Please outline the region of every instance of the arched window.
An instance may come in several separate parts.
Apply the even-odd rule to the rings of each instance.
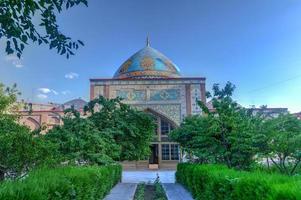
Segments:
[[[166,134],[166,136],[174,129],[171,123],[170,123],[166,120],[161,118],[161,135],[165,136]]]
[[[28,126],[31,130],[36,130],[40,128],[40,125],[38,121],[31,117],[29,117],[24,121],[24,125]]]

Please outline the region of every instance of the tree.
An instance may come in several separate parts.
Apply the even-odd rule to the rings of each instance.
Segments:
[[[120,150],[119,146],[114,143],[114,141],[110,135],[106,133],[103,133],[97,129],[94,123],[90,120],[86,118],[81,118],[80,113],[73,108],[65,110],[65,116],[67,116],[63,118],[63,126],[57,126],[50,130],[46,135],[47,140],[59,145],[58,150],[60,154],[63,161],[74,161],[78,163],[82,162],[88,164],[99,164],[99,165],[112,163],[114,159],[115,160],[119,158]]]
[[[128,105],[121,103],[122,98],[108,99],[101,96],[89,102],[85,109],[86,112],[90,113],[89,119],[93,122],[98,129],[104,133],[107,133],[113,137],[115,143],[120,146],[121,152],[119,159],[119,161],[128,160],[139,160],[147,158],[149,156],[150,152],[149,146],[153,136],[155,127],[152,117],[146,113],[132,108]]]
[[[70,55],[74,55],[74,49],[78,49],[80,45],[84,45],[81,40],[73,41],[70,37],[66,36],[60,32],[56,19],[56,13],[59,13],[76,5],[83,4],[87,5],[87,0],[10,0],[0,0],[0,39],[4,38],[6,42],[6,53],[11,54],[15,53],[20,58],[25,46],[31,42],[40,44],[48,44],[50,49],[55,48],[60,55],[65,54],[68,59]],[[33,21],[39,20],[36,25]]]
[[[213,111],[210,112],[206,105],[203,102],[199,101],[199,106],[202,108],[204,115],[200,116],[186,118],[179,129],[172,132],[172,137],[177,141],[185,148],[191,150],[196,156],[200,156],[203,161],[218,163],[224,163],[229,167],[233,167],[241,169],[248,169],[253,164],[255,155],[257,154],[260,145],[264,140],[264,135],[256,131],[260,120],[245,109],[238,105],[231,97],[234,91],[235,86],[229,82],[221,90],[218,84],[214,84],[213,89],[213,96],[208,91],[207,96],[212,98]]]
[[[209,129],[209,122],[207,117],[203,117],[198,115],[191,116],[187,116],[182,122],[180,127],[171,132],[170,137],[181,145],[182,149],[186,152],[190,159],[200,163],[207,163],[214,162],[215,155],[212,147],[216,146],[211,142],[214,142],[207,133]]]
[[[64,161],[68,160],[69,161],[81,162],[87,164],[96,164],[100,165],[107,164],[117,161],[146,159],[150,152],[149,147],[153,135],[154,125],[151,117],[147,114],[141,111],[137,111],[129,106],[122,103],[120,98],[112,99],[107,99],[101,96],[89,102],[85,109],[86,116],[80,116],[80,113],[72,108],[66,110],[62,126],[56,126],[46,134],[47,140],[59,145],[59,151]]]
[[[13,113],[16,109],[16,105],[15,103],[18,92],[15,85],[11,88],[7,88],[2,84],[0,84],[0,180],[4,179],[5,174],[9,173],[13,173],[17,176],[28,171],[30,169],[44,163],[55,157],[53,153],[54,147],[46,142],[40,137],[33,137],[33,136],[28,128],[17,123],[18,117]]]
[[[281,172],[289,175],[293,175],[300,164],[301,160],[301,121],[294,116],[290,114],[280,114],[277,118],[273,118],[269,119],[264,122],[264,131],[267,137],[267,147],[266,151],[267,155],[273,163],[279,170]]]

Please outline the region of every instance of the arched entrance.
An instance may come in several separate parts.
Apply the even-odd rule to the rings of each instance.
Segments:
[[[175,142],[174,142],[169,138],[169,134],[172,130],[176,128],[177,126],[174,122],[167,117],[162,114],[155,111],[149,108],[144,111],[151,114],[156,122],[157,126],[154,135],[153,143],[152,141],[150,148],[151,150],[151,154],[148,161],[148,168],[153,169],[175,169],[178,162],[179,162],[180,158],[180,152],[179,145]]]

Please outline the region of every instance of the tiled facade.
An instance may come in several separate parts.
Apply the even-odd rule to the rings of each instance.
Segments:
[[[111,79],[91,79],[90,94],[91,100],[100,95],[110,98],[120,97],[124,99],[124,103],[135,106],[139,109],[145,109],[149,108],[163,115],[171,120],[176,124],[179,125],[182,119],[186,116],[192,114],[200,114],[201,111],[197,104],[197,100],[206,101],[204,94],[205,92],[205,78],[174,78],[172,79],[139,79],[135,80]]]
[[[177,144],[169,139],[167,134],[164,135],[164,128],[163,123],[168,122],[170,127],[169,131],[178,126],[186,115],[201,114],[201,112],[197,104],[198,99],[205,102],[205,78],[153,78],[151,79],[90,79],[90,96],[92,100],[100,95],[110,98],[122,97],[124,103],[131,105],[136,108],[157,116],[158,126],[158,130],[155,136],[152,144],[157,148],[158,160],[158,167],[166,169],[174,169],[181,158],[179,147]],[[133,162],[123,162],[125,169],[142,169],[149,168],[151,166],[151,157],[150,160]]]

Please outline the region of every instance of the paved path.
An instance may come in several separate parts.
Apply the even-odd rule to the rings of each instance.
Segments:
[[[190,194],[182,185],[175,183],[175,171],[163,171],[159,170],[157,171],[123,171],[122,176],[122,182],[117,184],[106,197],[104,200],[132,200],[135,194],[136,186],[137,188],[137,183],[143,182],[148,183],[153,183],[158,175],[165,191],[167,196],[168,200],[194,200]]]
[[[193,200],[193,199],[190,193],[181,185],[177,183],[164,183],[162,184],[167,196],[168,200]]]
[[[166,171],[160,170],[157,170],[153,171],[123,171],[122,176],[122,183],[139,183],[141,182],[150,183],[148,182],[153,183],[156,179],[158,173],[160,180],[161,183],[175,183],[175,171],[173,170],[168,170],[170,171],[164,170]]]
[[[135,193],[135,189],[136,191],[137,184],[133,183],[118,183],[105,198],[104,200],[133,200]]]

